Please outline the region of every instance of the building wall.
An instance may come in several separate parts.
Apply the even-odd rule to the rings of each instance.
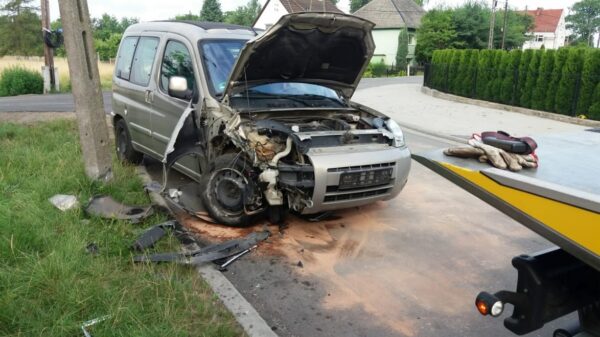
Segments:
[[[566,28],[565,15],[565,11],[563,11],[563,14],[560,19],[557,28],[556,32],[535,32],[529,33],[530,39],[523,44],[523,49],[539,49],[543,46],[547,49],[557,49],[565,45],[565,40],[567,36]]]
[[[396,65],[396,57],[398,46],[398,37],[401,29],[373,29],[373,36],[376,48],[375,49],[375,57],[373,58],[373,62],[378,62],[382,60],[388,65]],[[409,43],[408,58],[414,58],[414,54],[416,45],[416,37],[415,31],[409,30]]]
[[[267,6],[262,13],[254,25],[254,28],[261,29],[266,29],[277,22],[282,16],[288,14],[287,10],[285,8],[281,3],[280,0],[270,0]]]

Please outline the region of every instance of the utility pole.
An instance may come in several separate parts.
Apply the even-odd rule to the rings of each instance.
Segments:
[[[48,93],[51,89],[55,87],[55,77],[54,60],[53,49],[44,42],[44,54],[45,66],[43,70],[44,78],[44,93]],[[41,13],[42,29],[42,33],[45,34],[45,32],[50,30],[50,21],[49,4],[49,0],[41,0]]]
[[[494,38],[495,18],[496,12],[497,0],[492,0],[492,9],[490,20],[490,27],[488,39],[488,49],[494,49]]]
[[[503,23],[502,38],[501,49],[504,50],[505,48],[505,42],[507,25],[508,17],[508,0],[505,0],[504,17]]]
[[[90,179],[107,181],[112,179],[112,164],[111,149],[104,107],[97,61],[93,43],[92,29],[87,0],[59,0],[59,5],[64,34],[64,42],[66,50],[71,82],[78,122],[80,139],[86,174]]]

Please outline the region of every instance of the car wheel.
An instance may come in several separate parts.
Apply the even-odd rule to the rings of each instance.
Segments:
[[[201,195],[203,203],[211,217],[223,225],[238,227],[246,227],[250,225],[252,216],[246,213],[245,205],[245,201],[247,197],[255,192],[254,185],[248,180],[252,174],[252,166],[241,156],[237,154],[226,154],[216,158],[212,163],[208,173],[203,174],[201,186]]]
[[[114,128],[115,134],[115,143],[117,156],[120,161],[133,164],[140,164],[143,158],[143,154],[133,149],[131,142],[131,137],[126,123],[124,119],[119,119],[116,123]]]

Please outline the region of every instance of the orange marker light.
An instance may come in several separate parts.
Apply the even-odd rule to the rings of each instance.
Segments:
[[[489,314],[489,309],[485,302],[483,300],[479,300],[477,301],[476,302],[476,306],[479,312],[484,316]]]

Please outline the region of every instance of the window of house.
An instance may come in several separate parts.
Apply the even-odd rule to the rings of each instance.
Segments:
[[[409,42],[407,42],[411,45],[415,45],[416,43],[416,36],[413,34],[409,34]]]
[[[163,91],[168,92],[169,77],[178,76],[186,78],[189,89],[195,89],[195,79],[191,54],[183,43],[172,40],[167,43],[162,62],[160,80],[160,86]]]
[[[131,68],[135,50],[138,42],[139,37],[127,37],[122,41],[118,56],[116,70],[116,76],[122,79],[129,80],[130,78]]]
[[[130,82],[143,86],[147,86],[150,80],[152,68],[157,50],[159,39],[155,37],[141,37],[136,48],[132,66],[131,67]]]
[[[542,35],[536,35],[535,37],[535,41],[538,42],[543,42],[544,40],[544,36]]]

